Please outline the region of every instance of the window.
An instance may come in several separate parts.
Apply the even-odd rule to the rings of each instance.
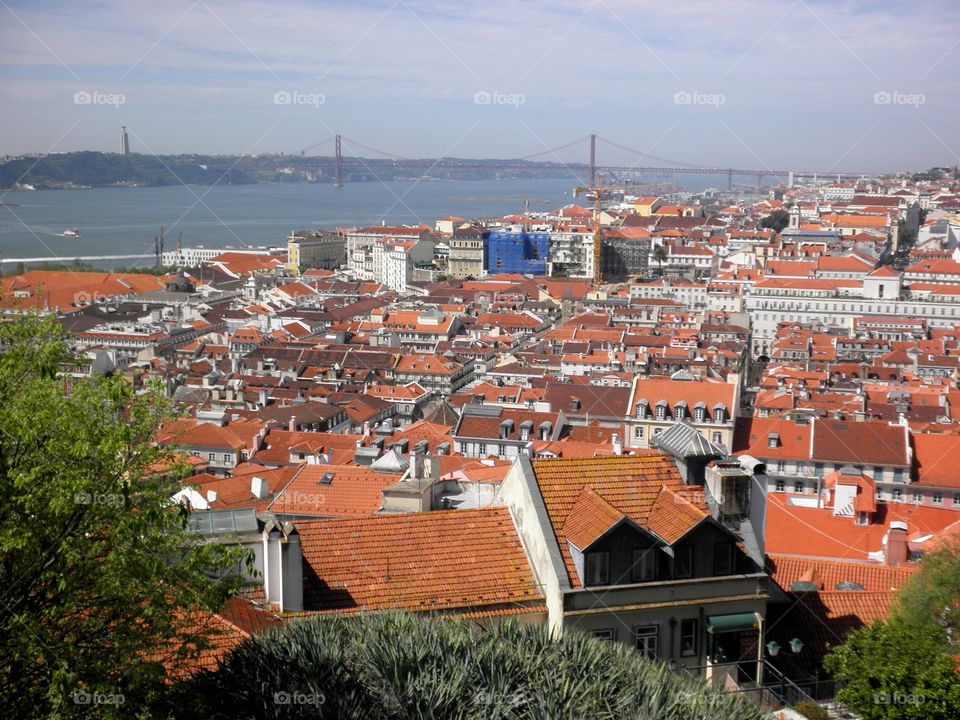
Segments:
[[[681,621],[681,657],[692,657],[698,655],[698,646],[699,624],[697,619],[686,619]]]
[[[674,548],[674,577],[678,579],[692,578],[693,574],[693,546],[681,546]]]
[[[686,409],[684,405],[679,405],[674,408],[674,416],[676,420],[681,420],[685,417]]]
[[[656,625],[647,625],[645,626],[636,626],[634,630],[636,648],[644,657],[654,660],[658,658],[658,629]]]
[[[213,463],[216,459],[216,453],[212,452],[208,452],[208,461]]]
[[[868,525],[868,514],[865,512],[858,512],[856,517],[855,524],[860,525]]]
[[[609,581],[609,553],[605,552],[595,552],[586,554],[586,585],[606,585]]]
[[[782,460],[778,460],[776,463],[776,471],[779,472],[784,472],[786,468],[786,463]]]
[[[725,412],[723,408],[716,408],[714,411],[714,422],[719,424],[724,422],[724,418]]]
[[[899,488],[895,488],[892,492],[892,498],[893,502],[903,502],[903,491]]]
[[[960,493],[956,494],[953,495],[952,502],[953,506],[960,506]]]
[[[775,491],[779,493],[785,492],[785,481],[779,478],[776,482]]]
[[[934,505],[943,505],[943,492],[934,492],[932,496],[932,501]]]
[[[597,638],[603,640],[607,641],[611,641],[615,640],[615,630],[612,628],[605,628],[592,631],[592,635]]]
[[[633,550],[633,560],[631,572],[633,582],[639,582],[652,580],[656,578],[657,548],[637,548]]]
[[[720,432],[716,431],[712,433],[712,441],[717,444],[720,444],[721,442],[722,437]]]
[[[636,439],[644,439],[644,428],[641,426],[639,426],[634,429],[634,435]]]
[[[804,494],[804,481],[796,481],[794,484],[794,493],[800,494]]]
[[[654,431],[654,436],[657,436],[663,432],[663,428],[655,428]]]
[[[705,416],[706,410],[702,407],[696,407],[694,411],[694,418],[696,422],[701,423],[705,421]]]
[[[664,420],[666,411],[666,404],[658,404],[656,407],[656,420]]]
[[[714,575],[728,575],[733,573],[734,557],[734,544],[727,542],[722,543],[717,543],[714,548]]]
[[[923,498],[922,493],[920,492],[914,492],[913,495],[913,502],[917,504],[922,504]]]

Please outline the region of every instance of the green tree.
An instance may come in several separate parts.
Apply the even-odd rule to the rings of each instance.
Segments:
[[[663,264],[668,258],[668,253],[666,249],[662,244],[658,244],[653,248],[652,255],[652,259],[657,262],[660,273],[662,275]]]
[[[781,209],[773,212],[769,215],[762,218],[760,222],[761,227],[772,229],[778,233],[787,227],[789,223],[789,212]]]
[[[960,674],[957,670],[957,658],[960,653],[960,544],[951,543],[924,558],[921,568],[898,595],[888,621],[875,623],[855,631],[825,659],[825,668],[845,684],[838,694],[838,700],[851,708],[865,720],[904,718],[931,720],[956,718],[960,709]]]
[[[164,660],[172,666],[195,655],[209,639],[186,630],[188,609],[217,609],[239,583],[240,550],[202,543],[187,530],[186,511],[168,501],[180,484],[168,473],[156,473],[156,463],[173,461],[152,442],[159,422],[170,414],[170,405],[155,388],[139,395],[121,376],[73,379],[63,371],[76,366],[59,325],[51,318],[29,317],[0,325],[0,649],[0,698],[6,715],[19,717],[129,715],[164,686]],[[123,706],[90,704],[94,692],[103,700],[125,698]]]

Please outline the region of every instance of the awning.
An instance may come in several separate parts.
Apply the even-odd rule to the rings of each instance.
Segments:
[[[707,618],[707,632],[712,633],[721,633],[738,631],[743,630],[754,630],[759,629],[761,620],[759,614],[755,612],[744,613],[713,616]]]

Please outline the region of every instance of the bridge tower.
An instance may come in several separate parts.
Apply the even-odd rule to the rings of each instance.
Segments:
[[[596,134],[591,134],[590,139],[589,175],[589,186],[592,190],[596,188]]]
[[[338,134],[335,137],[335,147],[334,168],[335,172],[334,187],[342,187],[342,159],[341,136],[342,135]]]
[[[727,190],[732,192],[733,186],[733,174],[732,169],[728,169],[727,174]]]

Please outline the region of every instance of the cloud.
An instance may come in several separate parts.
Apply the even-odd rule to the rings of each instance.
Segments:
[[[37,124],[37,114],[72,112],[65,99],[81,88],[120,92],[130,99],[124,109],[132,123],[164,123],[172,130],[155,138],[162,151],[211,143],[222,152],[238,151],[262,131],[266,117],[280,117],[284,126],[277,139],[315,139],[324,127],[364,127],[378,114],[369,143],[413,155],[441,152],[440,139],[420,132],[427,123],[444,122],[445,135],[455,137],[478,118],[482,126],[464,143],[464,154],[487,156],[521,153],[529,136],[518,122],[521,118],[544,138],[561,143],[590,131],[603,132],[631,146],[650,142],[676,121],[659,154],[688,160],[756,165],[756,155],[771,165],[832,162],[848,136],[855,138],[879,119],[876,141],[866,138],[848,157],[865,168],[908,163],[912,152],[921,166],[943,153],[943,147],[914,121],[909,130],[925,141],[898,150],[877,141],[909,118],[898,108],[878,109],[871,97],[881,90],[923,93],[931,101],[918,111],[948,144],[960,143],[946,119],[957,112],[956,80],[950,75],[960,48],[949,49],[960,31],[960,12],[947,2],[889,3],[742,0],[639,4],[625,0],[471,3],[398,1],[342,3],[187,0],[162,4],[107,1],[93,4],[15,3],[9,5],[27,28],[9,14],[0,23],[0,82],[11,103],[0,112],[8,131],[6,152],[36,148],[58,134],[48,118]],[[321,92],[327,99],[320,116],[295,107],[277,110],[270,100],[277,91]],[[511,117],[504,108],[477,108],[470,100],[477,91],[522,94],[528,101]],[[701,107],[677,107],[672,99],[678,91],[722,94],[727,100],[710,115]],[[500,148],[477,144],[492,135],[483,126],[505,131]],[[736,130],[745,143],[733,142],[720,120]],[[81,128],[75,138],[89,139],[91,130]]]

